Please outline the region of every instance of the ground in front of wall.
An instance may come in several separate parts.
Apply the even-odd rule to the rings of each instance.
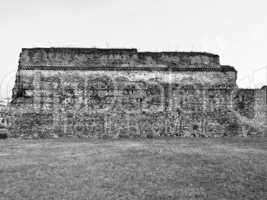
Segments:
[[[196,138],[190,139],[172,138],[168,139],[102,140],[61,139],[57,140],[22,140],[16,139],[0,140],[0,199],[76,199],[111,200],[128,199],[139,200],[146,199],[150,200],[181,199],[208,199],[212,200],[219,199],[224,200],[228,199],[243,200],[249,199],[258,200],[266,199],[267,195],[267,137],[263,138],[222,138],[206,139]]]

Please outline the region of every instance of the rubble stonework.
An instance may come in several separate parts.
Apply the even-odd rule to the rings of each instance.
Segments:
[[[11,136],[18,137],[34,137],[38,138],[74,136],[79,137],[155,137],[159,136],[206,137],[212,137],[233,135],[264,134],[264,128],[266,124],[266,97],[267,91],[266,87],[254,90],[244,89],[238,89],[236,84],[237,74],[236,70],[230,66],[220,65],[219,56],[214,54],[198,52],[139,52],[134,49],[39,48],[23,49],[20,55],[19,65],[12,97],[12,119]]]

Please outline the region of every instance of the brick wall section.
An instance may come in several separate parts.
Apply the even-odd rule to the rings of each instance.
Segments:
[[[255,109],[255,119],[266,126],[267,126],[267,88],[266,86],[259,89],[255,90],[255,102],[256,100]]]
[[[241,115],[246,117],[250,119],[253,119],[255,115],[255,107],[257,106],[256,97],[256,90],[252,89],[239,89],[234,100],[235,100],[235,110],[239,112]]]
[[[219,67],[219,56],[214,54],[198,52],[139,52],[135,49],[95,49],[73,48],[35,48],[31,49],[23,49],[20,55],[19,66],[52,66],[85,67],[95,67],[99,66],[104,67],[113,67],[111,66],[120,67],[149,67],[153,66],[160,67],[164,67],[167,65],[171,67],[173,66],[178,67],[195,67],[197,64],[200,67],[204,66],[211,67]]]

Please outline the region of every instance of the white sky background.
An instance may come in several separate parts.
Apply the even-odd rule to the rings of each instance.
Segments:
[[[24,47],[83,47],[136,48],[140,51],[204,51],[219,54],[221,58],[221,63],[234,66],[238,71],[238,82],[240,87],[260,87],[267,82],[267,0],[261,0],[145,0],[62,0],[0,0],[0,73],[1,97],[10,97],[17,68],[20,50]]]

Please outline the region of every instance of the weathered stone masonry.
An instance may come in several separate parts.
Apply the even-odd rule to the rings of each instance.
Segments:
[[[12,122],[11,135],[15,137],[55,137],[68,136],[91,137],[143,137],[166,136],[203,136],[208,137],[229,135],[252,134],[263,134],[266,123],[266,97],[267,91],[266,87],[259,89],[238,89],[236,84],[237,72],[233,67],[220,65],[219,56],[210,53],[188,52],[139,52],[135,49],[94,49],[72,48],[34,48],[32,49],[23,49],[20,56],[19,65],[12,100]]]

